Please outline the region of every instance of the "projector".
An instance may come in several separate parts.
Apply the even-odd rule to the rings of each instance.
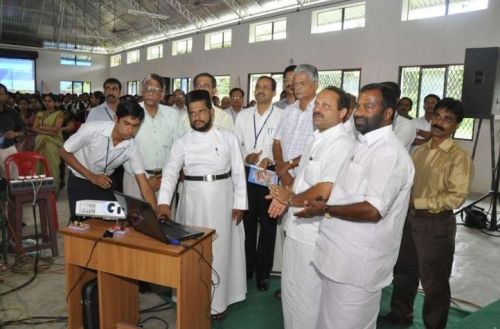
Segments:
[[[114,201],[88,200],[81,200],[76,202],[75,215],[82,217],[86,217],[99,218],[113,220],[124,219],[126,218],[126,214],[125,210],[121,207],[119,203]]]

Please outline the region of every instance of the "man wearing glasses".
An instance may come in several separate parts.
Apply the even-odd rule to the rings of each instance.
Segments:
[[[139,104],[145,111],[145,117],[135,139],[140,151],[148,181],[154,192],[158,192],[161,181],[161,171],[163,167],[168,160],[171,146],[176,138],[181,134],[179,122],[179,112],[171,107],[160,104],[164,94],[164,86],[162,78],[157,74],[149,74],[143,81],[142,87],[143,101]],[[125,171],[123,181],[123,188],[125,193],[140,198],[141,194],[133,172],[129,165],[125,164]]]
[[[233,88],[230,92],[230,107],[224,110],[226,113],[230,114],[233,120],[233,122],[236,122],[236,119],[241,110],[242,110],[244,101],[244,91],[240,88]]]
[[[415,168],[415,177],[410,200],[410,206],[403,233],[398,259],[394,270],[393,293],[391,303],[391,312],[383,318],[393,323],[408,325],[413,324],[413,305],[420,279],[424,291],[423,320],[426,328],[446,328],[451,297],[449,281],[452,267],[455,244],[456,222],[453,210],[460,207],[468,194],[473,171],[473,165],[470,155],[453,141],[452,136],[460,124],[464,116],[464,110],[461,102],[451,98],[445,98],[437,103],[432,114],[430,140],[415,150],[412,158]]]

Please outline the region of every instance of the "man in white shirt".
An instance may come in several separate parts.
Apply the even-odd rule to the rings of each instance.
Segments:
[[[434,110],[435,105],[440,101],[440,97],[434,94],[428,94],[424,99],[424,116],[412,120],[415,126],[416,130],[416,137],[413,143],[414,147],[425,143],[431,138],[431,121],[433,116]]]
[[[171,149],[169,160],[164,168],[159,196],[158,216],[165,216],[171,218],[171,202],[181,168],[184,172],[184,186],[178,206],[176,220],[182,223],[216,229],[216,237],[213,242],[213,269],[218,275],[211,278],[220,284],[214,288],[211,307],[212,317],[217,320],[223,317],[228,305],[244,300],[246,296],[245,258],[244,249],[244,225],[239,225],[247,206],[246,178],[239,143],[234,133],[213,125],[214,111],[209,93],[203,90],[194,90],[187,94],[186,101],[192,130],[176,140]]]
[[[143,97],[144,101],[138,104],[145,110],[145,117],[139,130],[135,137],[135,141],[137,145],[141,155],[145,169],[146,176],[150,185],[154,192],[158,191],[161,183],[161,171],[168,159],[171,146],[180,133],[178,130],[179,124],[179,112],[170,107],[159,103],[163,99],[164,87],[162,78],[156,74],[151,74],[144,79],[142,86]],[[133,173],[129,165],[124,165],[125,171],[123,181],[123,188],[125,193],[140,198],[141,194]]]
[[[229,96],[230,96],[230,107],[224,110],[227,113],[232,116],[233,122],[235,122],[238,115],[242,109],[243,108],[244,96],[244,91],[240,88],[235,88],[231,89]]]
[[[174,103],[173,108],[181,112],[187,111],[187,108],[185,104],[185,92],[181,89],[177,89],[173,92],[174,98]]]
[[[272,100],[276,92],[276,81],[270,77],[262,76],[256,82],[254,95],[257,101],[257,106],[242,110],[236,120],[235,127],[235,133],[239,140],[244,161],[246,165],[254,165],[264,169],[274,169],[274,159],[272,153],[273,138],[282,116],[283,110],[272,105]],[[269,279],[273,264],[277,220],[270,218],[267,210],[271,202],[264,197],[269,193],[267,187],[248,182],[247,187],[249,203],[249,210],[244,214],[246,267],[247,279],[251,278],[255,270],[257,288],[262,291],[269,290]],[[257,242],[257,232],[258,224],[260,224],[259,238]]]
[[[114,78],[109,78],[104,82],[103,87],[105,98],[105,102],[91,109],[86,119],[86,122],[99,121],[114,121],[115,115],[119,101],[122,89],[122,85],[120,81]]]
[[[139,128],[144,116],[144,110],[137,104],[128,101],[119,104],[117,109],[115,122],[92,122],[82,125],[79,130],[68,139],[60,150],[60,157],[69,165],[70,172],[68,183],[68,198],[71,218],[75,217],[75,209],[76,201],[88,199],[109,201],[115,199],[113,193],[117,183],[109,177],[117,167],[125,163],[129,165],[134,175],[144,199],[156,208],[156,198],[146,178],[142,161],[138,148],[133,138]]]
[[[314,264],[321,274],[322,283],[319,315],[317,328],[339,329],[350,328],[358,328],[371,329],[376,327],[382,288],[390,284],[392,280],[392,271],[397,258],[414,175],[414,167],[408,153],[397,139],[392,130],[392,118],[398,100],[393,89],[384,84],[370,84],[361,88],[355,118],[356,129],[360,132],[358,145],[352,157],[340,171],[334,190],[327,202],[323,201],[316,201],[305,204],[305,209],[295,215],[299,217],[309,217],[324,215],[315,247]]]
[[[217,92],[216,86],[217,86],[215,77],[208,73],[201,73],[193,78],[193,84],[194,90],[206,90],[210,95],[210,100]],[[213,123],[215,126],[223,128],[232,131],[234,130],[234,125],[233,120],[230,115],[226,113],[221,109],[213,105],[214,111],[214,118]],[[180,117],[186,132],[191,129],[190,122],[187,112],[186,112]]]
[[[286,329],[316,328],[319,306],[319,297],[321,293],[321,278],[313,263],[314,248],[320,223],[323,218],[322,214],[311,218],[306,221],[297,218],[293,215],[307,202],[312,202],[319,198],[327,200],[338,178],[338,174],[344,163],[350,159],[355,142],[351,135],[345,129],[342,123],[348,112],[350,99],[344,91],[336,87],[327,87],[317,95],[313,112],[313,119],[316,130],[313,138],[306,147],[300,161],[297,171],[297,176],[293,184],[293,192],[275,185],[270,188],[271,195],[274,199],[270,212],[275,216],[276,202],[290,206],[286,215],[285,227],[286,235],[283,256],[282,291],[283,316]]]
[[[276,102],[275,103],[274,105],[282,109],[284,109],[289,105],[293,104],[296,100],[294,90],[293,84],[295,72],[294,71],[296,67],[296,65],[290,65],[284,70],[283,75],[283,82],[284,88],[283,88],[286,94],[286,97]]]

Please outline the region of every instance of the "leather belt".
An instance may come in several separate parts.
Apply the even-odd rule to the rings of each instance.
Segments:
[[[203,181],[208,182],[225,179],[231,177],[231,172],[228,172],[228,173],[216,175],[195,176],[184,176],[184,180],[191,181]]]
[[[421,209],[410,209],[409,211],[410,215],[414,216],[427,217],[448,217],[454,214],[452,210],[447,210],[436,213],[432,213],[427,210]]]
[[[146,173],[150,175],[160,175],[162,174],[162,170],[145,170]]]

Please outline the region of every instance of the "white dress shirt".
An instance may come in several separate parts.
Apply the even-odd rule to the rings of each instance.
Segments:
[[[86,119],[86,122],[99,121],[114,121],[115,116],[116,116],[114,111],[108,106],[106,102],[103,103],[93,108],[91,108],[89,113]]]
[[[233,110],[232,107],[230,107],[224,110],[224,112],[228,114],[232,117],[234,123],[235,123],[238,116],[244,109],[243,108],[238,112]]]
[[[409,153],[416,136],[416,131],[415,124],[412,122],[415,120],[411,120],[402,116],[395,112],[392,128],[394,133],[398,139],[407,150]]]
[[[245,160],[246,156],[252,153],[256,153],[262,151],[258,161],[260,162],[262,159],[267,158],[274,162],[272,151],[272,147],[274,139],[274,135],[280,122],[284,110],[271,105],[263,114],[260,114],[255,107],[248,108],[241,111],[236,120],[235,127],[235,133],[240,143],[243,160]]]
[[[114,172],[115,168],[125,163],[129,166],[132,173],[136,175],[144,173],[143,163],[137,145],[133,139],[123,140],[114,147],[111,134],[116,123],[109,121],[97,121],[83,124],[76,133],[71,136],[64,144],[63,146],[66,151],[73,154],[80,163],[91,172],[98,174],[105,174],[110,175]],[[69,167],[75,176],[85,179],[87,179],[71,167]]]
[[[320,226],[320,233],[317,240],[314,261],[319,271],[333,281],[354,285],[371,292],[375,292],[390,284],[392,279],[392,271],[397,259],[413,181],[414,167],[411,158],[394,134],[390,125],[359,136],[360,142],[352,157],[341,170],[333,191],[327,203],[329,205],[347,205],[366,201],[376,208],[381,216],[380,220],[376,222],[342,220],[337,218],[325,219]]]
[[[345,162],[349,160],[353,151],[355,141],[352,137],[345,129],[342,124],[338,124],[322,132],[316,130],[312,139],[306,147],[302,156],[297,170],[297,174],[293,186],[293,192],[296,194],[301,193],[319,183],[335,183],[339,173]],[[308,219],[297,219],[293,214],[302,208],[290,207],[287,213],[287,218],[285,222],[285,230],[288,237],[313,246],[318,235],[319,222],[324,216],[319,216]]]

